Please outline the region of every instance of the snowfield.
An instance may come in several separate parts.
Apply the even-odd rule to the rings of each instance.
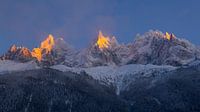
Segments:
[[[120,91],[129,89],[128,88],[130,83],[134,82],[137,78],[142,78],[154,76],[159,76],[163,74],[164,73],[172,71],[177,69],[177,67],[170,66],[166,65],[161,66],[148,64],[147,65],[137,64],[129,64],[131,65],[115,66],[102,66],[85,68],[69,67],[68,67],[64,65],[56,65],[49,67],[52,69],[58,70],[64,72],[71,72],[79,74],[83,71],[84,71],[90,76],[94,79],[100,82],[101,84],[109,86],[113,86],[117,88],[116,91],[117,94],[120,94]],[[4,61],[0,61],[0,74],[2,74],[12,72],[30,70],[38,69],[40,68],[36,63],[32,61],[25,63],[21,63],[13,61],[7,60],[2,60]]]
[[[88,75],[92,76],[95,80],[97,80],[101,83],[105,85],[112,85],[116,87],[117,88],[116,93],[119,94],[120,94],[120,90],[121,91],[129,88],[125,88],[128,87],[129,83],[133,82],[136,78],[141,77],[150,77],[153,75],[162,75],[163,73],[172,71],[177,69],[177,67],[169,66],[160,66],[148,64],[149,65],[133,64],[129,64],[131,65],[117,66],[104,66],[85,68],[71,68],[64,65],[55,65],[50,68],[55,69],[63,72],[67,72],[67,71],[80,74],[79,73],[82,71],[85,71]]]
[[[31,70],[35,69],[39,69],[41,67],[38,67],[36,63],[32,61],[26,63],[22,63],[9,60],[0,60],[0,74],[3,74],[9,72],[20,71]]]

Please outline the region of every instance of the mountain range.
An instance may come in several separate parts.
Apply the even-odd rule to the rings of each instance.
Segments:
[[[3,112],[36,112],[49,112],[53,111],[60,112],[119,112],[142,112],[146,111],[169,112],[200,112],[200,48],[187,40],[179,38],[172,34],[166,32],[165,34],[160,31],[150,31],[142,35],[137,35],[135,40],[128,44],[120,44],[115,37],[104,36],[101,31],[96,39],[92,42],[89,47],[79,51],[73,48],[61,38],[54,39],[51,34],[41,43],[39,47],[31,50],[23,46],[19,47],[12,45],[8,51],[0,57],[0,109]]]

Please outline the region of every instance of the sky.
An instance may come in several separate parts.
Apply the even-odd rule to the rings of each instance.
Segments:
[[[80,49],[88,47],[93,40],[97,37],[99,29],[107,36],[115,36],[120,43],[132,43],[137,33],[142,34],[150,30],[159,30],[163,32],[167,32],[174,33],[178,37],[186,39],[197,45],[200,45],[200,0],[0,0],[0,55],[4,52],[13,44],[26,46],[31,49],[38,46],[40,42],[48,36],[48,34],[52,34],[56,38],[62,37],[68,43],[74,47]]]

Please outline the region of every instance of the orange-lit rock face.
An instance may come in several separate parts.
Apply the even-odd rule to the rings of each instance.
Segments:
[[[98,39],[96,43],[96,44],[101,50],[105,48],[108,48],[110,45],[110,38],[109,37],[105,37],[100,30],[98,37]]]
[[[32,54],[33,57],[37,58],[38,61],[41,61],[42,59],[43,52],[45,54],[49,54],[51,51],[55,43],[54,42],[54,37],[51,35],[50,35],[42,42],[41,43],[41,44],[39,48],[35,48],[33,49],[31,54]]]
[[[38,61],[41,61],[42,59],[42,50],[39,48],[34,48],[31,53],[33,55],[31,56],[37,58]]]
[[[23,54],[23,56],[28,57],[32,56],[31,55],[29,49],[27,48],[22,47],[20,51],[21,54]]]
[[[51,35],[49,35],[46,40],[44,40],[41,44],[40,48],[43,49],[45,49],[45,52],[46,54],[51,52],[52,49],[54,45],[54,37]]]
[[[176,37],[172,34],[168,34],[170,33],[166,32],[165,37],[167,40],[171,40],[172,39]]]
[[[16,45],[13,45],[10,50],[12,52],[16,52],[17,50],[17,49]]]

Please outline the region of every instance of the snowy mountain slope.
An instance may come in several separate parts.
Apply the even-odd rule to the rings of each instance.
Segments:
[[[165,72],[173,71],[174,70],[178,68],[171,66],[165,66],[147,65],[133,64],[131,65],[126,65],[118,67],[116,66],[104,66],[85,68],[73,68],[62,65],[56,65],[51,67],[51,68],[65,72],[68,71],[80,74],[80,73],[84,71],[85,72],[92,77],[97,80],[101,83],[105,85],[111,85],[116,87],[117,88],[116,92],[119,94],[120,91],[127,88],[125,87],[131,82],[133,82],[136,78],[141,77],[149,77],[153,75],[160,75]]]
[[[199,112],[200,110],[200,93],[200,80],[200,70],[199,66],[191,66],[193,67],[183,68],[181,67],[174,71],[164,73],[160,76],[158,77],[154,76],[150,77],[144,77],[138,78],[133,82],[132,82],[128,85],[129,89],[124,90],[120,92],[120,96],[132,105],[130,111],[133,112],[153,111],[164,112]]]
[[[97,37],[95,41],[93,41],[89,47],[81,51],[79,55],[80,59],[79,57],[81,63],[79,64],[81,68],[82,67],[90,67],[99,66],[103,66],[112,65],[110,66],[117,65],[121,65],[121,63],[124,63],[125,58],[127,58],[129,54],[129,48],[125,45],[120,45],[117,41],[115,37],[107,37],[105,36],[100,32],[98,37]],[[101,39],[102,37],[102,41]]]
[[[33,61],[28,62],[24,63],[17,62],[8,60],[0,60],[0,74],[3,74],[7,72],[22,71],[31,70],[35,69],[39,69],[39,68],[35,62]]]
[[[48,69],[38,69],[36,70],[29,70],[20,72],[10,73],[5,73],[4,75],[0,75],[0,108],[1,112],[110,112],[108,111],[115,112],[128,112],[128,106],[120,97],[116,95],[114,91],[108,87],[105,86],[98,83],[93,79],[85,75],[74,74],[70,72],[61,72],[56,70]]]
[[[104,48],[97,46],[96,40],[88,49],[79,52],[70,47],[63,39],[59,39],[55,40],[55,44],[51,52],[42,61],[37,63],[33,60],[27,62],[20,59],[24,59],[24,50],[27,51],[27,48],[21,51],[21,47],[18,53],[11,53],[7,56],[15,58],[1,59],[0,62],[0,74],[5,74],[0,76],[0,103],[0,110],[12,111],[14,110],[18,111],[27,110],[31,111],[35,109],[42,111],[58,111],[56,110],[65,111],[98,111],[102,112],[113,111],[127,112],[132,111],[159,111],[163,112],[176,111],[192,111],[196,112],[200,111],[199,106],[200,97],[199,95],[200,89],[199,85],[200,75],[200,50],[196,46],[185,40],[179,39],[172,34],[168,34],[168,37],[161,32],[157,31],[152,31],[136,39],[132,44],[126,45],[119,45],[115,38],[105,38],[109,40],[105,46],[103,43]],[[9,50],[11,51],[15,50],[15,46]],[[41,66],[46,62],[48,66]]]
[[[63,64],[69,66],[75,66],[77,56],[78,52],[79,51],[77,51],[71,46],[66,42],[65,41],[63,38],[57,38],[59,39],[55,39],[55,45],[54,45],[52,50],[53,54],[54,57],[57,57],[55,58],[54,59],[54,63],[56,64]]]
[[[200,59],[200,48],[194,45],[186,40],[177,38],[174,34],[170,34],[168,33],[164,34],[159,31],[150,31],[142,35],[138,35],[136,39],[132,43],[124,45],[118,43],[115,37],[110,38],[105,36],[100,32],[95,41],[93,41],[89,47],[80,51],[76,50],[69,45],[62,38],[54,39],[55,41],[53,45],[48,45],[53,48],[49,53],[45,54],[45,50],[41,53],[42,57],[41,61],[38,62],[38,65],[42,67],[47,67],[53,65],[62,64],[71,67],[85,67],[108,66],[121,66],[129,64],[145,64],[162,65],[181,66],[186,65],[192,62]],[[36,61],[31,54],[30,50],[24,47],[20,47],[12,46],[7,53],[3,55],[0,59],[3,60],[14,60],[19,62]],[[53,38],[52,36],[49,37]]]
[[[117,65],[119,66],[129,64],[143,64],[164,65],[181,66],[197,60],[200,60],[200,50],[199,48],[188,41],[184,39],[177,38],[174,34],[168,34],[170,33],[163,34],[162,32],[158,31],[150,31],[142,35],[138,35],[136,39],[132,43],[124,45],[117,42],[116,38],[112,37],[114,38],[104,37],[108,39],[108,46],[107,44],[105,48],[99,48],[98,44],[97,44],[99,36],[92,44],[91,44],[89,48],[86,49],[81,51],[77,57],[80,57],[77,59],[80,67],[84,67],[105,66],[109,66],[109,65],[113,66]]]
[[[166,35],[159,31],[150,31],[141,36],[137,36],[139,37],[133,42],[131,50],[132,54],[132,58],[129,62],[129,64],[132,63],[149,64],[162,65],[166,65],[179,66],[187,64],[195,60],[199,60],[200,58],[200,52],[199,48],[194,45],[188,41],[184,39],[180,39],[175,36],[176,35],[166,33]],[[167,39],[167,36],[170,36],[171,39]]]
[[[17,72],[5,73],[4,75],[0,75],[0,110],[4,110],[1,112],[19,112],[24,111],[31,112],[35,110],[43,112],[55,111],[89,112],[96,112],[94,111],[103,112],[141,112],[146,111],[177,112],[177,111],[184,112],[200,112],[200,86],[200,74],[199,76],[200,68],[198,64],[194,63],[192,67],[182,68],[183,67],[177,68],[169,66],[141,65],[128,65],[121,67],[110,67],[110,70],[105,67],[94,67],[87,72],[96,74],[90,75],[76,68],[71,68],[64,65],[56,65],[56,70],[47,68]],[[124,88],[119,88],[116,95],[116,90],[111,86],[103,85],[103,84],[91,77],[96,77],[97,80],[101,76],[105,77],[103,70],[107,73],[113,73],[117,71],[114,69],[119,69],[118,74],[125,74],[125,76],[121,78],[121,84]],[[76,72],[80,72],[80,74],[76,74],[71,72],[65,72],[68,70]]]
[[[98,48],[97,46],[93,45],[87,49],[83,50],[80,54],[80,58],[82,63],[80,63],[80,66],[87,67],[98,66],[113,65],[120,63],[120,61],[115,52],[111,49],[104,49],[103,51]]]

